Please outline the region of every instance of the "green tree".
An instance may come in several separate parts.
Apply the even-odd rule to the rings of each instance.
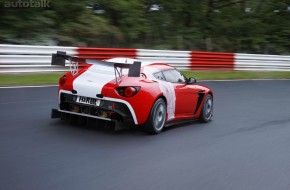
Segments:
[[[196,0],[133,0],[67,0],[51,1],[51,8],[8,8],[3,6],[4,0],[0,0],[0,43],[22,44],[55,45],[80,46],[115,47],[187,50],[256,53],[281,54],[290,54],[290,7],[289,0],[208,0],[204,1]]]

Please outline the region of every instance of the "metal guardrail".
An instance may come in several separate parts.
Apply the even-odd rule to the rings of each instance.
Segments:
[[[27,72],[47,72],[64,71],[68,70],[66,68],[54,67],[50,65],[51,58],[51,54],[57,51],[65,51],[71,55],[78,55],[77,47],[72,47],[50,46],[41,46],[19,45],[14,45],[0,44],[0,73],[4,73]]]
[[[290,71],[290,56],[273,55],[253,54],[246,54],[236,53],[235,56],[235,70],[262,71]]]
[[[110,48],[99,48],[77,47],[47,46],[14,45],[13,45],[0,44],[0,73],[34,72],[46,72],[65,71],[69,69],[50,65],[51,58],[51,54],[57,51],[65,51],[70,55],[78,56],[84,58],[99,59],[101,60],[116,57],[123,57],[134,58],[146,61],[167,63],[182,70],[238,70],[261,71],[290,71],[290,56],[271,55],[253,54],[229,53],[208,52],[192,51],[153,50],[143,49],[132,49]]]

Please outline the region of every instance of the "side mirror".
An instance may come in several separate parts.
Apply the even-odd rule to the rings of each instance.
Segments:
[[[195,78],[194,77],[190,77],[187,81],[187,84],[193,84],[197,82]]]

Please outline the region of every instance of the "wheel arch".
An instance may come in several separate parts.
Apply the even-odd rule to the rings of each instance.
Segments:
[[[167,107],[167,100],[165,96],[163,95],[165,94],[160,94],[157,96],[156,97],[153,102],[151,106],[150,112],[151,110],[154,104],[159,98],[163,99]],[[146,122],[150,116],[150,113],[149,114],[147,117]],[[167,113],[167,108],[166,111]]]
[[[154,102],[158,100],[160,98],[162,98],[167,106],[167,101],[166,97],[162,94],[161,94],[158,96],[157,97]]]
[[[214,96],[212,91],[208,91],[207,95],[208,94],[210,94],[213,98]]]

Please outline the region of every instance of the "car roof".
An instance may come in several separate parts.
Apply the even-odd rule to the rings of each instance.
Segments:
[[[146,66],[152,67],[161,71],[165,70],[174,69],[174,67],[170,66],[170,65],[162,63],[153,63],[149,65]]]

